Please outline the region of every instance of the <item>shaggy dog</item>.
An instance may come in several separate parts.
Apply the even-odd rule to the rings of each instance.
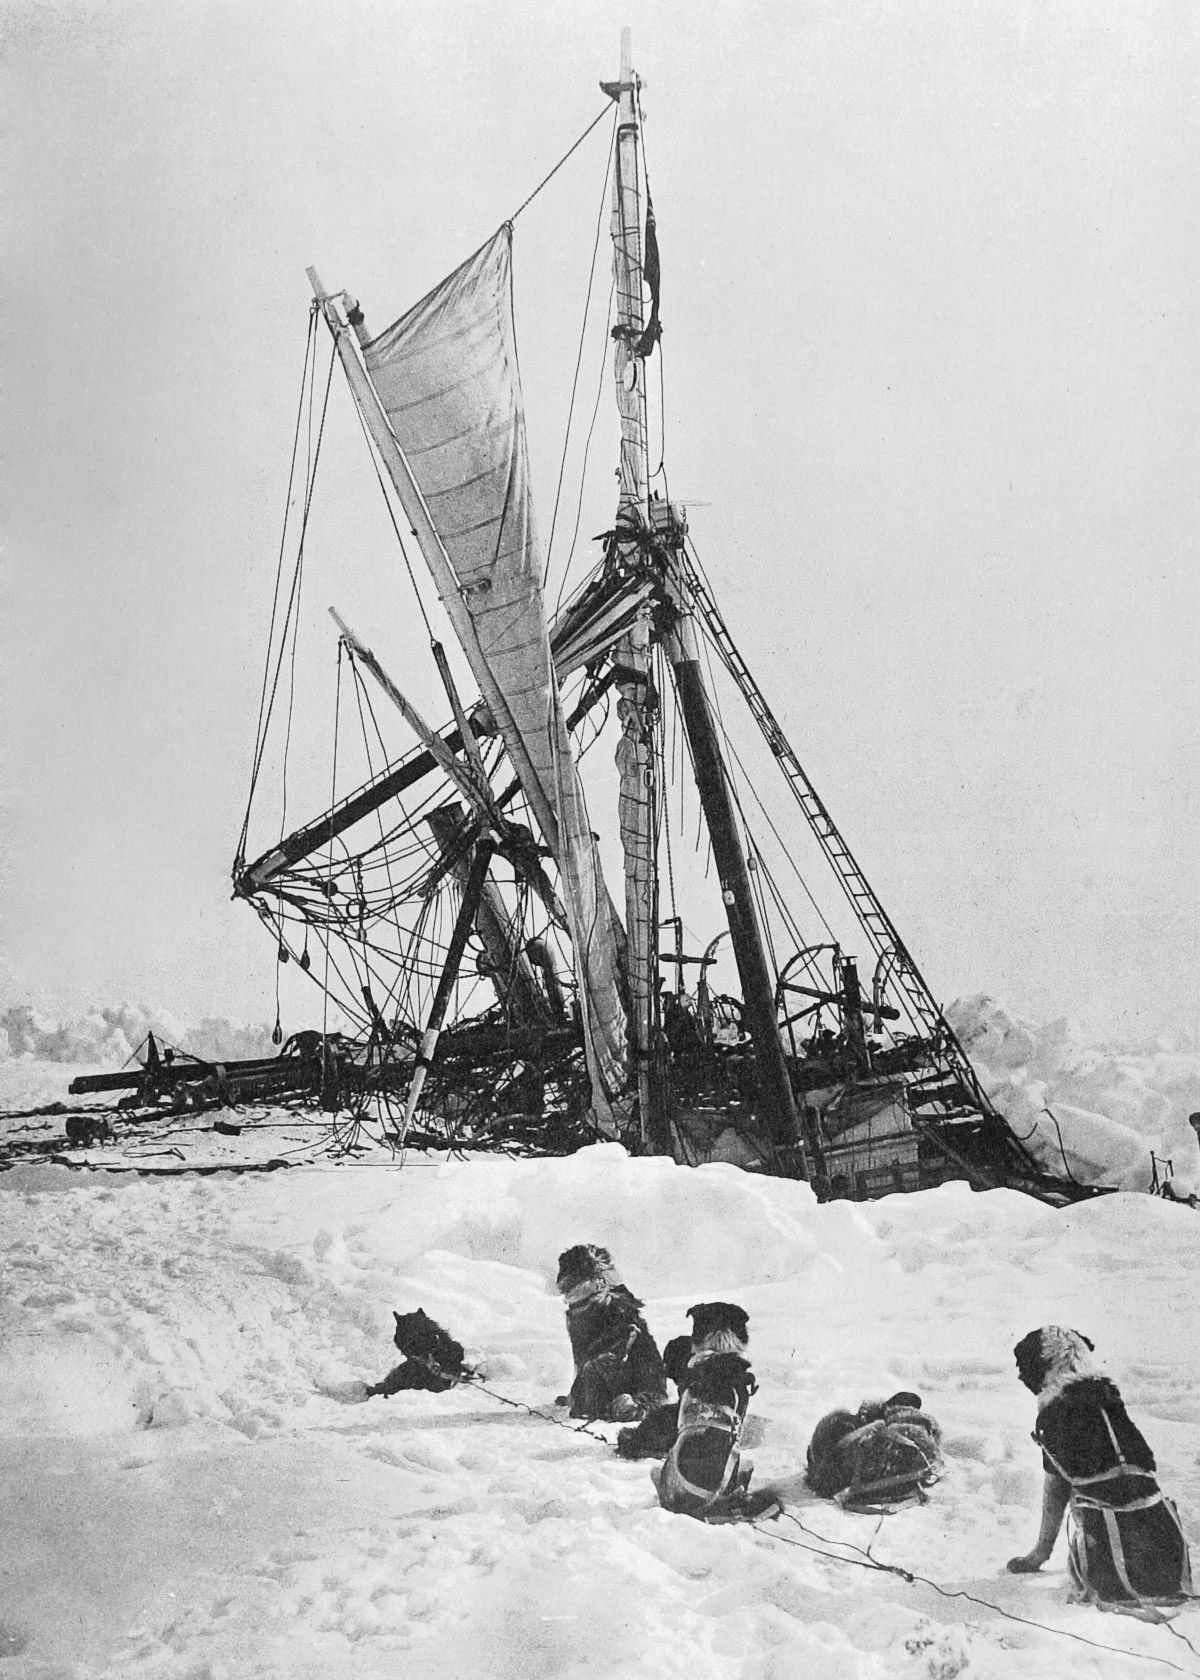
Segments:
[[[688,1310],[693,1322],[692,1351],[683,1379],[674,1425],[675,1433],[663,1465],[652,1474],[662,1507],[712,1523],[755,1517],[777,1502],[775,1493],[748,1494],[752,1468],[741,1463],[740,1446],[749,1401],[757,1386],[745,1353],[748,1337],[748,1319],[744,1310],[727,1302],[701,1303]]]
[[[922,1410],[920,1396],[903,1390],[883,1402],[863,1401],[855,1413],[840,1409],[825,1415],[817,1425],[807,1452],[806,1482],[818,1495],[836,1499],[848,1509],[890,1510],[924,1496],[922,1491],[941,1475],[940,1429],[936,1421]]]
[[[1102,1607],[1162,1619],[1155,1606],[1177,1605],[1191,1596],[1190,1559],[1176,1507],[1159,1489],[1153,1452],[1128,1416],[1117,1386],[1092,1361],[1093,1344],[1078,1332],[1058,1326],[1046,1326],[1027,1335],[1013,1348],[1020,1380],[1038,1397],[1038,1416],[1034,1436],[1042,1451],[1045,1477],[1040,1535],[1029,1554],[1009,1560],[1008,1570],[1020,1573],[1037,1571],[1051,1554],[1065,1511],[1070,1511],[1068,1562],[1077,1597]]]
[[[395,1324],[394,1343],[406,1358],[391,1370],[381,1382],[367,1387],[367,1396],[390,1395],[405,1390],[427,1390],[440,1393],[475,1374],[463,1361],[464,1349],[443,1328],[419,1309],[407,1314],[394,1313]]]
[[[620,1282],[607,1249],[586,1243],[568,1249],[559,1258],[557,1286],[567,1303],[567,1324],[575,1370],[574,1380],[567,1399],[572,1417],[620,1421],[636,1420],[667,1401],[664,1365],[641,1312],[642,1303]]]
[[[681,1396],[687,1386],[690,1363],[698,1356],[720,1352],[744,1354],[748,1339],[748,1317],[743,1309],[730,1303],[698,1303],[687,1312],[693,1320],[692,1335],[673,1338],[664,1349],[663,1362],[666,1375]],[[679,1399],[655,1408],[635,1426],[619,1432],[617,1449],[620,1456],[632,1459],[648,1457],[663,1458],[671,1449],[678,1433]]]

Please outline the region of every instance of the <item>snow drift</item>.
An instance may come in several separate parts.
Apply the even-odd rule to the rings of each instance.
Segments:
[[[691,1170],[601,1144],[562,1161],[410,1159],[403,1167],[342,1164],[236,1177],[86,1175],[49,1165],[0,1173],[0,1244],[10,1289],[0,1312],[0,1470],[10,1501],[0,1533],[0,1659],[20,1679],[238,1680],[238,1676],[551,1679],[627,1677],[849,1680],[1056,1680],[1065,1672],[1121,1677],[1150,1672],[1146,1657],[1189,1663],[1189,1651],[1165,1629],[1106,1617],[1068,1602],[1062,1547],[1040,1577],[1007,1576],[1003,1562],[1033,1539],[1040,1488],[1031,1399],[1016,1381],[1010,1348],[1034,1324],[1067,1321],[1091,1335],[1117,1377],[1193,1534],[1200,1514],[1199,1406],[1189,1354],[1200,1336],[1200,1305],[1190,1284],[1200,1226],[1194,1211],[1145,1196],[1114,1196],[1059,1212],[1005,1190],[976,1195],[960,1184],[867,1205],[817,1204],[806,1187],[715,1166]],[[758,1383],[756,1478],[781,1484],[791,1516],[760,1527],[711,1528],[659,1510],[645,1464],[627,1463],[552,1408],[571,1376],[562,1305],[551,1287],[559,1250],[580,1239],[609,1245],[660,1342],[679,1331],[694,1300],[731,1297],[747,1308]],[[928,1504],[885,1519],[850,1515],[806,1492],[799,1475],[810,1430],[825,1409],[913,1386],[943,1426],[949,1471]],[[483,1354],[485,1387],[348,1404],[356,1384],[393,1364],[390,1315],[420,1305]],[[848,1542],[964,1598],[846,1562]]]

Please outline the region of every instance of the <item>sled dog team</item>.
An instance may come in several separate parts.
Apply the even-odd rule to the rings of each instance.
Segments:
[[[780,1506],[780,1496],[769,1488],[750,1490],[752,1468],[740,1454],[749,1404],[757,1386],[748,1358],[748,1314],[732,1302],[703,1302],[690,1307],[691,1331],[669,1341],[661,1356],[643,1316],[642,1304],[621,1281],[606,1248],[581,1243],[560,1255],[556,1285],[564,1299],[575,1377],[561,1401],[575,1418],[621,1422],[616,1451],[624,1457],[661,1459],[652,1475],[662,1507],[711,1523],[751,1520]],[[1047,1561],[1068,1511],[1068,1562],[1076,1596],[1101,1607],[1155,1615],[1192,1597],[1188,1548],[1175,1505],[1158,1487],[1154,1455],[1127,1413],[1118,1388],[1092,1362],[1093,1343],[1073,1330],[1048,1325],[1023,1337],[1014,1350],[1019,1378],[1038,1399],[1034,1439],[1042,1450],[1044,1481],[1041,1526],[1033,1549],[1007,1563],[1013,1573],[1033,1572]],[[919,1500],[942,1473],[940,1430],[915,1393],[900,1391],[884,1401],[864,1401],[855,1411],[834,1410],[819,1420],[808,1448],[805,1477],[812,1490],[853,1510],[889,1511]],[[387,1395],[414,1387],[441,1391],[475,1376],[459,1343],[419,1309],[396,1317],[395,1343],[407,1357],[367,1394]]]

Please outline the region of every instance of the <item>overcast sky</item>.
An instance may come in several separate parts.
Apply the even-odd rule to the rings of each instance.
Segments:
[[[130,998],[189,1013],[265,1017],[273,1010],[274,951],[247,907],[229,903],[229,869],[245,802],[308,309],[307,264],[357,293],[378,330],[493,232],[602,108],[622,23],[632,24],[662,252],[666,461],[737,640],[938,996],[987,989],[1016,1009],[1122,1035],[1200,1027],[1197,836],[1200,813],[1197,534],[1198,43],[1194,6],[1129,0],[623,4],[315,3],[32,4],[0,2],[5,247],[3,995],[63,1008]],[[608,135],[604,124],[516,225],[518,325],[542,528],[547,528]],[[333,484],[321,501],[323,578],[304,634],[315,644],[330,601],[361,617],[398,673],[415,643],[395,561],[362,510],[373,486],[341,392],[330,418]]]

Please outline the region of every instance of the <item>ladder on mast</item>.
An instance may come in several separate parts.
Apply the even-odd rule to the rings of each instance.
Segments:
[[[940,1055],[961,1085],[968,1104],[990,1120],[1001,1120],[979,1082],[970,1061],[829,812],[814,787],[746,663],[738,651],[717,604],[693,557],[682,546],[675,555],[675,566],[726,669],[745,700],[763,736],[878,958],[894,963],[893,972],[911,1010],[912,1018],[936,1044]],[[1013,1142],[1032,1169],[1034,1165],[1014,1137]]]

